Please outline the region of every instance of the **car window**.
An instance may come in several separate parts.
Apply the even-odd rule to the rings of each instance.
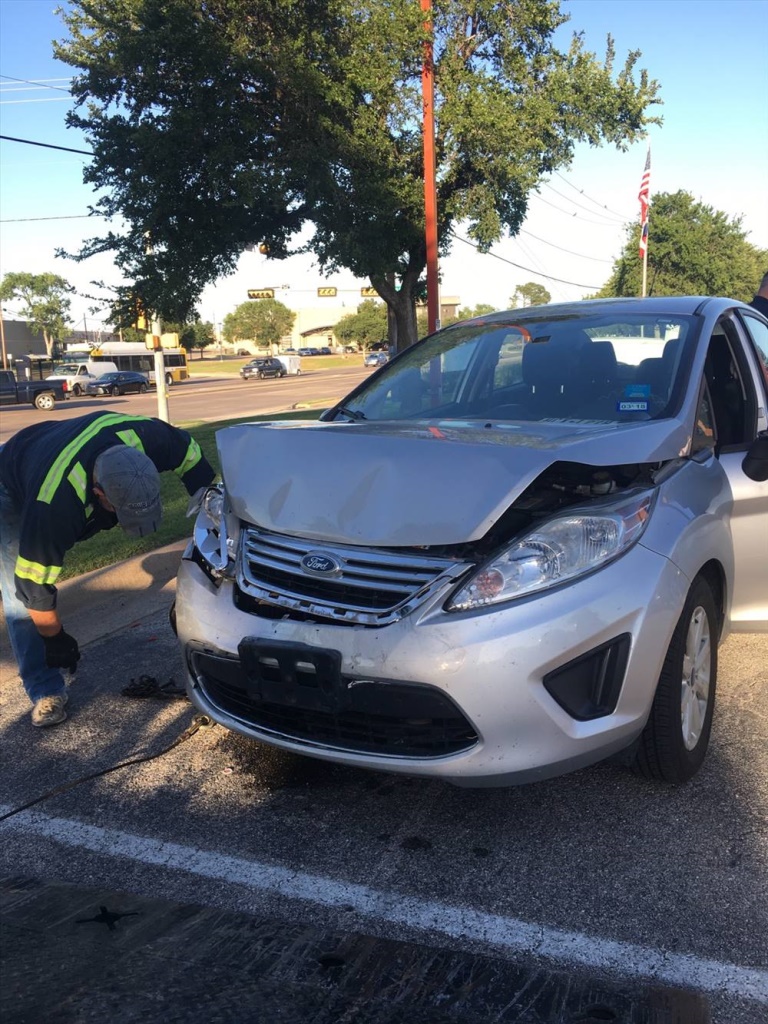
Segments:
[[[726,318],[717,323],[708,345],[704,372],[709,393],[717,443],[720,448],[726,448],[745,445],[754,435],[755,410],[754,391],[750,380],[743,375],[738,356],[740,342],[732,322]]]
[[[618,423],[674,416],[688,382],[694,319],[684,315],[647,318],[640,314],[626,314],[618,321],[606,313],[545,319],[519,318],[514,321],[458,324],[421,341],[398,356],[344,404],[369,419],[442,418],[533,421],[570,419]]]
[[[768,394],[768,325],[758,318],[748,314],[744,314],[743,319],[756,350],[756,354],[762,370],[763,380],[766,386],[766,391]]]

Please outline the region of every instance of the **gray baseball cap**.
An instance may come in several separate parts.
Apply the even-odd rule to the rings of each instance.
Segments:
[[[102,452],[97,458],[94,465],[94,482],[104,493],[108,501],[114,506],[119,524],[129,536],[140,537],[156,531],[161,522],[160,477],[154,463],[142,452],[127,445],[117,445]]]

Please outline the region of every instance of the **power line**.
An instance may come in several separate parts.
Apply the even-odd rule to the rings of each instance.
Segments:
[[[60,102],[67,101],[70,97],[43,97],[39,98],[17,99],[10,100],[0,99],[0,105],[14,105],[47,102]]]
[[[547,182],[543,182],[544,186],[566,201],[572,203],[580,209],[586,210],[594,215],[596,211],[590,209],[582,204],[578,203],[556,189]],[[615,222],[615,219],[611,214],[610,219],[607,215],[605,220],[610,220],[611,223]],[[626,218],[621,217],[621,223],[626,223]],[[597,215],[604,216],[601,213]]]
[[[589,196],[583,189],[580,189],[566,178],[560,173],[560,172],[556,171],[554,173],[572,188],[585,198],[611,213],[624,219],[626,219],[623,214],[620,214],[603,204]]]
[[[491,256],[534,275],[543,277],[549,280],[578,287],[598,290],[601,286],[593,284],[586,284],[569,281],[546,274],[540,272],[516,263],[497,254],[490,251],[482,254]],[[454,238],[469,245],[477,251],[480,251],[478,246],[469,240],[457,235],[454,231],[450,231]]]
[[[47,83],[55,81],[69,81],[69,79],[63,78],[45,79],[34,81],[0,74],[0,78],[5,79],[9,81],[26,84],[39,87],[53,89],[70,94],[70,90],[62,87],[48,84]]]
[[[90,151],[84,151],[78,150],[68,147],[59,146],[36,141],[7,136],[8,135],[0,135],[0,139],[47,148],[84,155],[93,156],[94,154]]]
[[[48,221],[67,219],[85,219],[91,216],[105,216],[101,214],[96,214],[92,215],[69,215],[42,217],[26,218],[17,218],[0,220],[0,223],[14,223],[25,222]]]
[[[537,199],[543,203],[564,214],[570,217],[578,217],[581,222],[591,224],[602,227],[615,229],[620,226],[617,222],[595,221],[584,217],[576,211],[572,211],[564,210],[555,204],[550,202],[537,193],[534,193],[532,197]]]
[[[603,263],[612,264],[613,261],[589,256],[569,250],[543,239],[542,239],[528,231],[521,229],[519,233],[524,234],[544,244],[546,244],[568,254],[581,258]]]

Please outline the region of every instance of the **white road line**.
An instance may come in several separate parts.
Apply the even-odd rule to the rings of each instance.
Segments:
[[[52,840],[67,846],[165,868],[335,908],[350,907],[360,915],[397,925],[482,943],[507,952],[547,958],[560,964],[603,970],[638,979],[648,979],[709,993],[725,993],[768,1004],[768,970],[750,968],[546,927],[503,916],[358,885],[223,854],[32,812],[23,812],[3,823],[6,829]],[[0,815],[12,808],[0,806]]]

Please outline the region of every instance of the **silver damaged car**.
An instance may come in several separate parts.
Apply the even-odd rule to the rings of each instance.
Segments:
[[[290,751],[347,765],[442,779],[461,786],[507,785],[547,778],[615,755],[648,778],[684,783],[705,758],[715,706],[718,644],[732,631],[768,630],[768,323],[754,309],[729,299],[679,297],[579,302],[515,310],[457,324],[425,338],[381,367],[318,421],[254,423],[229,427],[216,434],[223,482],[206,493],[178,576],[176,618],[192,702],[226,728]]]

